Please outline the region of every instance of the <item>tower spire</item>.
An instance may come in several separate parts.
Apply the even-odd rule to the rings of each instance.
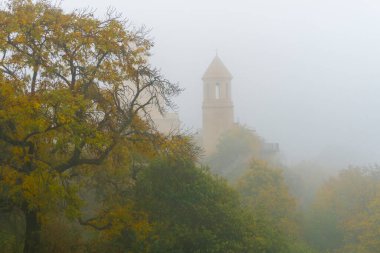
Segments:
[[[221,79],[232,79],[232,76],[228,69],[225,66],[217,54],[216,55],[213,60],[208,67],[204,74],[202,78],[203,80],[210,79],[216,79],[214,78]]]

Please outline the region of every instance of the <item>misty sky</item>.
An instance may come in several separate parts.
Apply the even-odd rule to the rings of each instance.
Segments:
[[[233,75],[232,88],[236,120],[253,128],[269,142],[278,142],[288,162],[319,159],[334,163],[340,166],[350,164],[372,164],[380,161],[380,14],[380,1],[326,0],[237,0],[233,1],[201,0],[111,0],[107,1],[93,0],[64,0],[62,6],[67,10],[89,6],[96,8],[100,16],[108,6],[113,6],[137,26],[145,25],[152,30],[150,34],[155,43],[152,61],[153,65],[160,67],[167,78],[180,84],[185,90],[177,100],[181,119],[187,127],[195,130],[201,127],[202,75],[218,49],[218,54]]]

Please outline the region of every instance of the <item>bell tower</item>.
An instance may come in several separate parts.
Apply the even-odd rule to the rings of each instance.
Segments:
[[[231,84],[232,76],[228,70],[217,55],[216,55],[204,74],[202,78],[203,82],[203,107],[202,105],[203,115],[202,145],[207,155],[213,153],[216,149],[220,136],[233,125],[234,118],[233,113],[233,105],[231,97]]]

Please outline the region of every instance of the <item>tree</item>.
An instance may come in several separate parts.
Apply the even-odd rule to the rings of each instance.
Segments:
[[[375,166],[372,168],[351,168],[344,170],[336,177],[331,179],[322,186],[311,209],[307,225],[307,232],[309,241],[314,247],[322,251],[345,252],[353,252],[364,253],[375,252],[380,244],[378,228],[380,207],[378,199],[379,193],[380,179],[379,168]]]
[[[296,198],[299,203],[299,207],[305,211],[310,207],[319,188],[327,181],[329,177],[335,175],[335,172],[332,172],[332,168],[326,167],[321,165],[316,162],[308,161],[304,161],[290,167],[284,167],[284,174],[285,180],[289,187],[290,192]]]
[[[156,106],[161,112],[167,106],[172,106],[171,97],[179,93],[179,88],[162,77],[158,71],[148,64],[149,51],[153,43],[147,39],[144,30],[129,30],[120,16],[109,10],[104,20],[96,19],[90,11],[66,13],[48,1],[12,0],[0,12],[0,190],[1,202],[7,209],[18,208],[24,213],[26,225],[24,252],[37,252],[40,242],[40,214],[64,206],[68,216],[78,217],[81,203],[73,183],[82,173],[103,163],[121,143],[137,141],[155,134],[149,123],[149,106]]]
[[[298,228],[295,215],[295,201],[289,193],[280,169],[273,168],[265,162],[253,160],[246,172],[239,180],[237,187],[242,197],[242,202],[253,214],[257,226],[256,235],[260,240],[261,252],[296,252],[289,249],[296,242],[298,235]]]
[[[147,213],[153,228],[148,238],[150,247],[149,252],[155,253],[166,252],[244,252],[259,252],[255,246],[254,233],[255,235],[254,225],[251,221],[249,213],[242,208],[237,192],[230,188],[224,179],[213,177],[206,169],[197,167],[192,160],[164,156],[156,160],[148,167],[138,174],[136,185],[136,205]]]
[[[261,157],[262,139],[251,130],[241,125],[235,125],[221,136],[220,140],[217,146],[217,150],[215,153],[204,159],[204,163],[210,167],[212,171],[232,181],[237,180],[242,175],[252,159],[258,159]]]

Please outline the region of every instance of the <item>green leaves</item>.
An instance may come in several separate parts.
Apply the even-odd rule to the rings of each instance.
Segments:
[[[175,161],[162,159],[156,161],[138,175],[136,190],[136,198],[137,206],[148,213],[154,226],[151,237],[153,247],[151,252],[250,252],[252,231],[250,231],[249,223],[245,218],[245,211],[241,208],[238,195],[222,179],[214,178],[207,172],[197,167],[190,161],[184,162],[180,160]]]

